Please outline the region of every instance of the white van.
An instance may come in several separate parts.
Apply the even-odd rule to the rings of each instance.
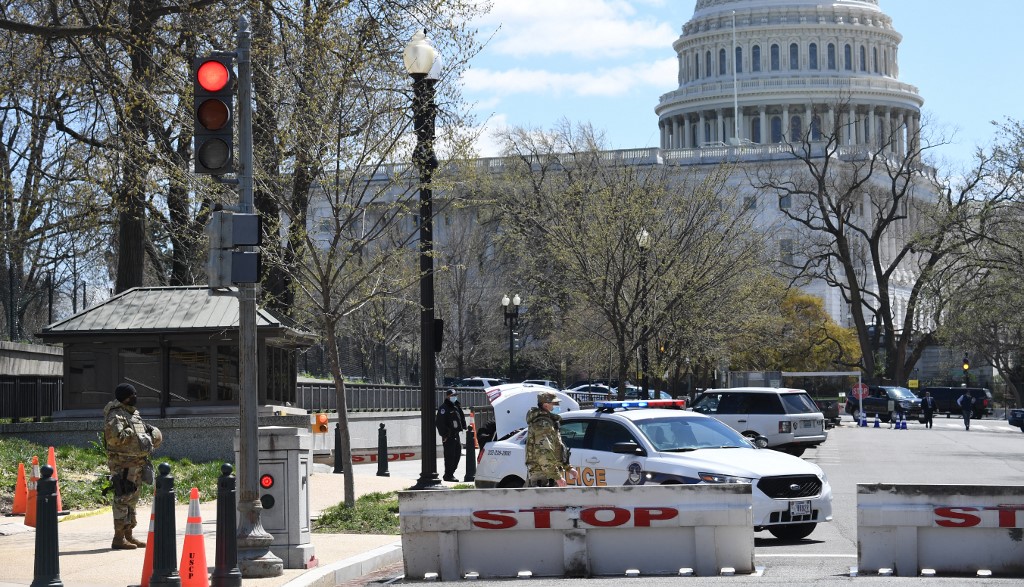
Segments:
[[[824,417],[806,391],[797,389],[754,387],[707,390],[694,401],[692,410],[712,416],[752,439],[763,438],[758,440],[764,446],[800,456],[806,448],[816,446],[827,439]]]

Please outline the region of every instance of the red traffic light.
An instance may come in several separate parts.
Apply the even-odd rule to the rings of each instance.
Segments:
[[[265,489],[269,489],[273,487],[275,480],[271,474],[264,474],[260,476],[259,481],[261,488]]]
[[[218,92],[224,88],[230,80],[231,75],[224,63],[214,60],[209,60],[204,62],[198,67],[196,75],[197,81],[202,89],[208,92]]]
[[[321,414],[315,414],[313,418],[312,431],[315,433],[326,433],[328,429],[329,418],[327,414],[319,413]]]

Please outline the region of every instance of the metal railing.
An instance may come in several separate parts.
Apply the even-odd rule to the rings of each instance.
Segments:
[[[45,417],[49,417],[56,411],[62,409],[62,379],[57,377],[27,376],[6,376],[0,376],[0,418],[10,419],[15,423],[27,419],[38,422]]]
[[[351,411],[396,410],[421,410],[420,386],[350,383],[345,385],[346,391],[346,407]],[[299,381],[297,385],[295,406],[309,411],[324,411],[337,410],[337,396],[334,384],[330,382],[321,382]],[[458,392],[461,406],[466,410],[489,405],[485,392],[481,389],[455,388]],[[444,400],[445,387],[435,391],[433,408],[439,406]]]

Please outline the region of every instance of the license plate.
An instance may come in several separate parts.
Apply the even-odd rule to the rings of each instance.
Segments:
[[[810,515],[812,512],[810,500],[805,500],[803,501],[794,501],[790,502],[790,514],[793,516],[799,516]]]
[[[802,423],[802,427],[805,428],[810,428],[814,427],[815,423],[815,421],[811,420],[804,420]]]

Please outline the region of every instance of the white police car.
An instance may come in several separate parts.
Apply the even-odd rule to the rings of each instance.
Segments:
[[[819,522],[832,521],[832,492],[824,473],[817,465],[778,451],[757,448],[739,433],[716,419],[697,413],[682,410],[686,403],[678,400],[621,401],[596,402],[594,409],[571,411],[562,414],[561,436],[571,451],[570,463],[577,473],[568,483],[584,486],[657,484],[752,483],[754,530],[767,530],[779,539],[796,540],[807,537]],[[513,433],[505,439],[486,443],[480,451],[474,482],[478,488],[523,487],[526,479],[525,454],[526,429]]]

